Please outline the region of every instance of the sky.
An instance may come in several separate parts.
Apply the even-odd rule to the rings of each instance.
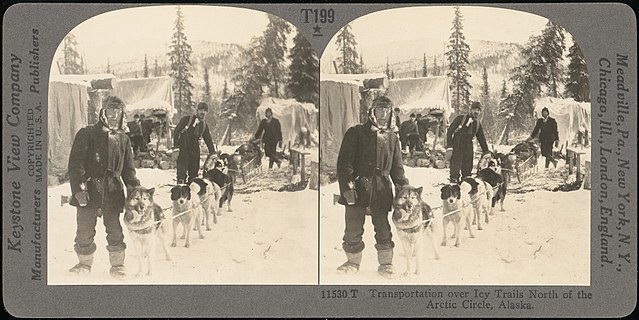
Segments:
[[[171,38],[176,17],[176,6],[152,6],[146,7],[117,10],[99,15],[85,21],[77,26],[71,31],[76,37],[80,52],[84,57],[87,65],[106,64],[107,57],[114,61],[132,56],[142,56],[148,52],[168,52],[168,47]],[[266,13],[258,11],[245,9],[210,6],[194,6],[184,5],[180,7],[184,16],[187,39],[192,42],[201,40],[224,43],[232,43],[244,45],[248,44],[251,38],[261,34],[268,22]]]
[[[454,8],[450,6],[437,6],[433,7],[417,7],[393,9],[374,13],[358,18],[351,23],[353,33],[360,45],[368,45],[387,40],[399,41],[420,38],[431,38],[437,40],[446,41],[451,33],[451,26],[454,15]],[[543,17],[525,12],[506,9],[466,6],[460,6],[463,19],[464,34],[467,40],[481,40],[509,42],[524,44],[531,35],[538,34],[549,20]]]

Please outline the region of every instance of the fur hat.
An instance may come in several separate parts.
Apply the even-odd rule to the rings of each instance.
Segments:
[[[125,130],[125,128],[129,128],[125,125],[126,121],[125,103],[119,97],[115,96],[107,96],[103,101],[101,110],[99,112],[99,120],[104,126],[113,130]],[[120,120],[117,128],[110,128],[107,117],[106,112],[108,108],[115,108],[113,107],[120,108],[121,112]]]
[[[204,102],[200,102],[197,106],[197,110],[204,110],[208,111],[209,109],[209,108],[208,104]]]

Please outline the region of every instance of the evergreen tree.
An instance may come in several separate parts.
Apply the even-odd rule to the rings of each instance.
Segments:
[[[541,53],[547,65],[547,80],[548,94],[552,97],[558,97],[560,83],[563,83],[564,77],[564,69],[562,63],[565,47],[565,38],[562,27],[549,20],[542,32],[543,43],[542,41]]]
[[[173,79],[174,98],[174,102],[177,109],[177,115],[180,119],[183,115],[192,114],[194,110],[193,93],[192,95],[193,86],[189,80],[192,76],[190,69],[192,65],[190,59],[192,51],[191,47],[187,42],[184,25],[184,17],[179,6],[176,12],[176,17],[173,36],[171,42],[169,56],[170,64],[170,74]]]
[[[508,93],[506,84],[506,80],[503,80],[502,84],[502,88],[500,94],[501,101],[507,97]]]
[[[348,24],[341,29],[336,38],[336,42],[339,51],[341,55],[340,62],[341,63],[337,66],[341,69],[341,73],[348,74],[352,74],[357,73],[360,68],[357,62],[358,60],[358,55],[356,47],[357,43],[356,39],[352,33],[350,24]]]
[[[291,27],[288,22],[274,15],[269,14],[268,17],[269,22],[263,34],[263,43],[262,53],[266,62],[267,69],[267,77],[269,78],[268,87],[271,96],[278,98],[282,96],[281,91],[283,91],[286,80],[287,69],[285,65],[285,60],[287,49],[287,36],[291,31]]]
[[[289,58],[291,62],[289,70],[290,76],[288,88],[292,95],[297,101],[313,103],[318,107],[319,77],[319,60],[312,47],[304,35],[298,31],[293,40],[293,46]]]
[[[109,57],[107,60],[107,64],[106,73],[109,74],[111,73],[110,62]]]
[[[228,84],[226,79],[225,78],[222,92],[222,100],[226,100],[227,99],[229,95]]]
[[[424,52],[423,58],[422,75],[422,77],[427,77],[428,75],[427,62],[426,55]]]
[[[534,100],[541,94],[542,85],[548,82],[547,69],[542,53],[543,38],[540,36],[532,36],[526,46],[522,48],[521,53],[525,63],[515,69],[511,79],[513,85],[512,92],[502,101],[500,113],[508,117],[507,125],[503,136],[500,143],[504,144],[508,143],[509,133],[512,131],[527,131],[532,119],[532,113],[534,109]]]
[[[466,112],[470,103],[470,90],[472,87],[467,79],[471,76],[467,69],[467,65],[469,64],[468,57],[470,51],[470,47],[465,41],[462,22],[463,17],[459,8],[455,6],[455,16],[453,20],[452,27],[453,31],[449,39],[448,50],[445,54],[447,58],[449,66],[447,74],[451,81],[452,109],[458,113]]]
[[[481,96],[484,97],[488,97],[489,95],[489,86],[487,70],[485,66],[484,66],[482,70],[482,79]]]
[[[395,70],[391,71],[391,79],[394,79],[395,77],[394,71]]]
[[[70,33],[63,39],[63,62],[60,70],[62,74],[84,74],[85,72],[83,65],[83,60],[78,51],[78,44],[74,34]]]
[[[578,44],[575,41],[569,49],[568,57],[569,59],[568,71],[565,88],[565,95],[571,97],[577,101],[582,102],[590,102],[590,97],[589,76],[584,56]]]
[[[363,55],[360,54],[359,57],[359,72],[357,73],[363,74],[367,72],[364,65]]]
[[[234,114],[231,125],[233,130],[247,133],[253,130],[256,122],[255,113],[258,106],[264,93],[264,88],[268,86],[269,81],[268,74],[268,68],[262,52],[264,37],[254,37],[248,47],[243,53],[243,63],[235,72],[233,80],[236,84],[234,93],[230,95],[223,105],[223,114]]]
[[[211,88],[209,80],[209,74],[208,67],[204,66],[204,76],[203,74],[204,79],[203,92],[203,96],[202,101],[206,102],[210,102],[212,101],[211,96]]]
[[[148,78],[149,76],[149,72],[147,56],[145,53],[144,57],[144,61],[143,76],[144,78]]]
[[[160,76],[160,71],[159,69],[157,57],[155,57],[154,66],[154,70],[153,74],[155,78],[156,77]]]
[[[487,70],[485,65],[482,70],[482,83],[480,97],[480,102],[483,107],[482,117],[481,121],[487,140],[494,141],[496,135],[498,134],[496,128],[496,119],[497,117],[495,103],[490,94],[490,88],[488,78]]]
[[[436,55],[433,59],[433,76],[439,76],[440,74],[440,68],[437,63],[437,59]]]
[[[386,74],[388,79],[391,79],[391,73],[390,69],[389,60],[387,56],[387,60],[385,74]]]

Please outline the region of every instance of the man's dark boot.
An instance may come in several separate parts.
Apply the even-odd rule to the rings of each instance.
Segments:
[[[360,264],[361,264],[362,257],[362,253],[361,251],[357,253],[352,253],[346,252],[347,260],[347,261],[337,268],[337,272],[341,274],[353,274],[358,272]]]
[[[392,279],[394,274],[394,269],[392,264],[393,254],[393,248],[388,249],[378,250],[377,253],[379,265],[378,269],[378,273],[382,276],[386,278]]]
[[[90,272],[91,270],[92,265],[93,261],[93,254],[85,255],[78,254],[79,263],[77,264],[73,267],[69,269],[69,272],[79,274],[85,274]]]
[[[113,251],[109,252],[109,258],[111,265],[110,272],[111,276],[118,279],[122,279],[126,277],[126,270],[124,264],[125,254],[125,250],[119,251]]]

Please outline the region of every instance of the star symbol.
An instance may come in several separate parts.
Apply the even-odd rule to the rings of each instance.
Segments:
[[[321,30],[321,28],[317,23],[315,27],[313,27],[314,32],[313,34],[314,36],[318,35],[316,36],[320,36],[322,35]]]

